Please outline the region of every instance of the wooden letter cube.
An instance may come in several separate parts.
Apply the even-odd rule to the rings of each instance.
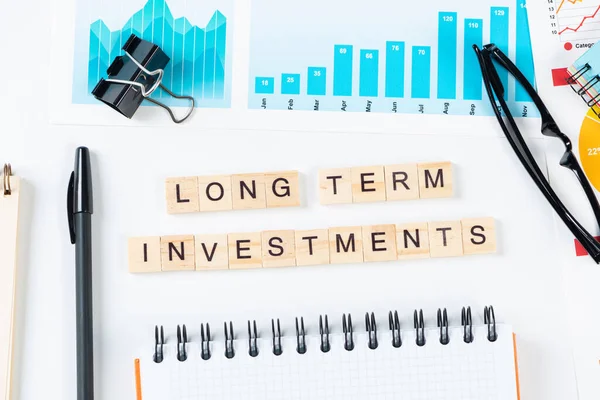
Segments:
[[[129,272],[133,273],[154,272],[161,272],[161,248],[160,237],[136,237],[128,239]]]
[[[323,229],[321,230],[311,230],[295,231],[296,263],[299,266],[330,264],[329,250],[328,230]]]
[[[284,207],[296,207],[300,205],[299,182],[299,176],[298,171],[285,171],[281,172],[267,173],[265,176],[265,184],[267,208]]]
[[[221,175],[219,176],[202,176],[198,177],[198,185],[200,212],[213,211],[233,210],[232,197],[231,176],[227,175]]]
[[[336,169],[323,169],[319,171],[319,186],[320,202],[322,205],[337,204],[345,204],[352,203],[352,193],[351,172],[351,168],[340,168]]]
[[[362,229],[364,256],[364,261],[369,262],[392,261],[397,259],[396,236],[395,225],[391,224],[387,224],[385,225],[363,226]]]
[[[182,177],[180,178],[168,178],[165,185],[166,189],[167,212],[170,214],[199,212],[199,198],[197,177]]]
[[[447,222],[431,222],[428,224],[429,230],[430,254],[431,258],[438,257],[446,257],[459,256],[463,255],[462,232],[461,221],[449,221]]]
[[[261,243],[262,239],[260,233],[232,233],[228,235],[229,263],[229,269],[241,269],[262,268],[262,248]]]
[[[397,246],[398,252],[398,259],[407,259],[430,258],[429,232],[427,223],[410,223],[396,225]]]
[[[461,219],[462,231],[464,255],[496,253],[496,236],[495,223],[494,218],[479,218]]]
[[[362,229],[359,225],[355,227],[338,227],[329,229],[329,238],[330,260],[330,264],[349,263],[360,263],[364,261],[363,254]]]
[[[233,209],[237,210],[248,209],[262,209],[266,208],[265,178],[264,174],[239,174],[235,175],[232,175],[232,187]]]
[[[386,191],[384,170],[384,166],[370,166],[368,167],[355,167],[351,169],[352,177],[352,185],[353,203],[386,201]]]
[[[195,239],[196,255],[196,270],[214,270],[229,269],[228,241],[227,234],[205,234],[203,235],[196,235]]]
[[[283,231],[266,231],[262,232],[262,267],[281,267],[296,266],[295,232],[292,230],[285,230]]]
[[[167,236],[161,237],[161,249],[162,271],[174,271],[195,270],[195,241],[193,235],[177,235],[175,236]]]
[[[385,166],[386,200],[388,201],[401,200],[410,200],[419,199],[419,186],[417,164],[404,164],[400,165],[391,165]]]
[[[451,197],[453,194],[453,188],[452,165],[450,162],[440,162],[438,163],[422,163],[418,164],[419,188],[420,198],[424,199],[429,198],[438,198]]]

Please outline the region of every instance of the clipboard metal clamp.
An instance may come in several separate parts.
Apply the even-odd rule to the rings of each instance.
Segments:
[[[4,164],[3,171],[3,192],[4,196],[8,196],[12,194],[11,185],[11,179],[12,171],[11,164],[6,163],[8,164]]]

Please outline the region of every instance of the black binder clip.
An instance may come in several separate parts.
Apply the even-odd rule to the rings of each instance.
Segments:
[[[142,102],[147,100],[165,109],[175,123],[180,123],[186,120],[193,112],[195,105],[193,97],[187,96],[178,96],[162,85],[164,70],[170,59],[159,47],[132,34],[121,49],[125,52],[125,56],[117,56],[107,70],[108,78],[101,78],[92,92],[93,96],[128,118],[132,118]],[[177,119],[171,109],[166,105],[150,97],[159,87],[175,99],[188,99],[191,103],[190,109],[183,118]]]

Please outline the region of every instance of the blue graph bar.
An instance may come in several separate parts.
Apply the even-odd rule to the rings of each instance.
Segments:
[[[334,65],[333,92],[334,96],[352,96],[352,68],[353,46],[349,45],[334,45]]]
[[[360,76],[359,95],[361,96],[378,97],[378,76],[379,54],[379,50],[360,50]]]
[[[437,97],[440,99],[456,99],[457,65],[457,12],[439,12],[438,27],[438,66]]]
[[[506,54],[509,54],[509,7],[491,7],[491,15],[490,38],[491,42],[496,44],[496,46]],[[498,73],[505,90],[504,100],[508,100],[508,72],[502,68],[498,68]]]
[[[517,0],[517,7],[516,16],[517,20],[516,35],[516,65],[521,71],[532,85],[535,87],[534,82],[535,75],[529,27],[527,15],[526,0]],[[517,83],[515,90],[515,101],[531,101],[530,97],[521,85]]]
[[[300,95],[300,74],[282,74],[281,85],[281,94],[296,95]]]
[[[430,98],[430,85],[431,61],[430,46],[412,46],[412,70],[411,93],[411,98]]]
[[[185,31],[184,39],[183,60],[181,65],[182,71],[182,84],[180,92],[184,94],[191,95],[193,88],[194,74],[193,76],[194,64],[194,47],[195,43],[193,26],[185,19],[184,27]],[[185,85],[189,82],[192,85]]]
[[[405,42],[400,42],[388,41],[386,44],[386,56],[385,97],[401,98],[404,97],[405,59]]]
[[[194,28],[195,40],[195,57],[193,67],[193,74],[194,78],[193,83],[193,97],[201,97],[204,92],[204,45],[205,31],[196,27]]]
[[[481,48],[483,40],[483,19],[465,19],[464,24],[464,53],[463,100],[482,100],[482,78],[480,69],[476,54],[471,48],[475,44]]]
[[[213,98],[216,68],[215,61],[216,54],[215,50],[216,36],[216,32],[214,29],[210,29],[205,32],[205,50],[204,83],[204,89],[203,98]]]
[[[220,13],[216,13],[213,17],[215,21],[216,38],[215,45],[216,49],[215,58],[215,78],[214,99],[222,99],[225,95],[225,74],[224,55],[226,51],[226,41],[227,29],[226,18]]]
[[[326,95],[326,67],[308,67],[308,74],[307,95]]]
[[[274,78],[272,77],[256,77],[255,80],[255,93],[258,94],[274,94]]]
[[[173,52],[174,56],[177,55],[183,54],[184,42],[184,38],[183,34],[184,30],[184,19],[176,19],[174,29],[174,43]],[[181,91],[182,83],[183,79],[181,66],[175,66],[175,64],[172,64],[172,82],[171,87],[175,90]],[[212,93],[212,87],[211,89],[211,95]],[[212,85],[212,78],[211,83]]]

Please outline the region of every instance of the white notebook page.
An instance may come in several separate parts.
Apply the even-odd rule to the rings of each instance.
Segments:
[[[494,342],[487,341],[487,326],[473,327],[474,341],[468,344],[462,340],[462,328],[450,328],[450,342],[447,346],[439,343],[439,329],[426,329],[426,344],[420,347],[415,344],[415,331],[402,331],[402,347],[393,348],[389,330],[378,332],[378,349],[368,349],[366,332],[354,333],[355,349],[351,351],[344,350],[342,334],[330,334],[331,350],[326,353],[321,352],[319,336],[306,336],[307,352],[301,355],[296,353],[296,336],[282,337],[283,354],[274,356],[271,336],[258,339],[259,353],[257,357],[249,357],[247,339],[235,340],[236,356],[229,360],[224,355],[224,343],[218,340],[212,344],[212,358],[202,361],[198,344],[193,342],[188,345],[188,359],[182,363],[176,359],[176,345],[172,341],[165,346],[163,363],[155,363],[152,359],[152,344],[146,347],[149,351],[140,358],[142,400],[231,400],[236,399],[287,400],[348,399],[459,400],[518,400],[512,329],[505,325],[498,325],[498,339]]]

